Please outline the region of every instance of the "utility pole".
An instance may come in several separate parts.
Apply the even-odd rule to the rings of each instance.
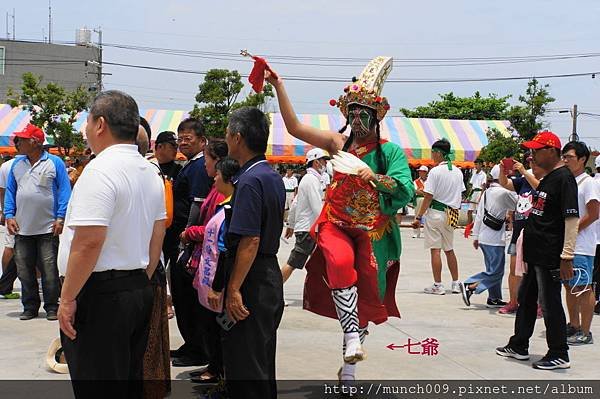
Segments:
[[[570,141],[579,141],[579,137],[577,133],[577,116],[578,118],[577,104],[574,104],[572,112],[572,118],[573,122],[572,129],[572,134],[570,138]]]
[[[49,24],[48,39],[48,43],[52,43],[52,13],[51,0],[48,1],[49,7]]]
[[[9,22],[9,14],[10,13],[6,12],[6,39],[9,40],[10,40]]]
[[[12,22],[12,29],[13,27],[12,34],[12,40],[16,40],[16,32],[15,15],[15,10],[13,7]]]

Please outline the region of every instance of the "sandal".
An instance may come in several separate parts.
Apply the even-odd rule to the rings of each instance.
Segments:
[[[172,302],[172,298],[171,295],[168,295],[167,298],[167,313],[168,319],[172,319],[174,316],[175,315]]]
[[[220,380],[219,376],[209,371],[206,371],[197,377],[192,377],[191,380],[193,383],[206,384],[211,384],[216,383]]]

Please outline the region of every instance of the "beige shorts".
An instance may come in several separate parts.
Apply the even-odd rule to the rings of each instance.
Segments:
[[[10,248],[14,248],[15,244],[15,237],[14,235],[10,235],[5,227],[3,226],[2,228],[4,236],[4,247]]]
[[[479,200],[481,199],[482,191],[478,191],[472,193],[469,199],[468,210],[472,211],[476,211],[478,206]]]
[[[447,217],[445,212],[435,210],[430,208],[427,212],[425,216],[424,232],[425,244],[425,249],[441,249],[444,251],[448,251],[453,250],[454,233],[454,229],[447,224]]]

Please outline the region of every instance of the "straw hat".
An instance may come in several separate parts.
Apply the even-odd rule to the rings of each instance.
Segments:
[[[46,362],[48,367],[55,372],[61,374],[68,374],[69,372],[68,367],[63,351],[61,343],[60,338],[55,338],[51,343],[48,349],[46,357]]]

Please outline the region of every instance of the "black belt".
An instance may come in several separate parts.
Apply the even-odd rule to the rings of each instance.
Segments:
[[[90,277],[89,281],[103,281],[117,279],[146,273],[145,269],[123,270],[116,270],[112,269],[114,270],[109,270],[101,272],[93,272]]]

